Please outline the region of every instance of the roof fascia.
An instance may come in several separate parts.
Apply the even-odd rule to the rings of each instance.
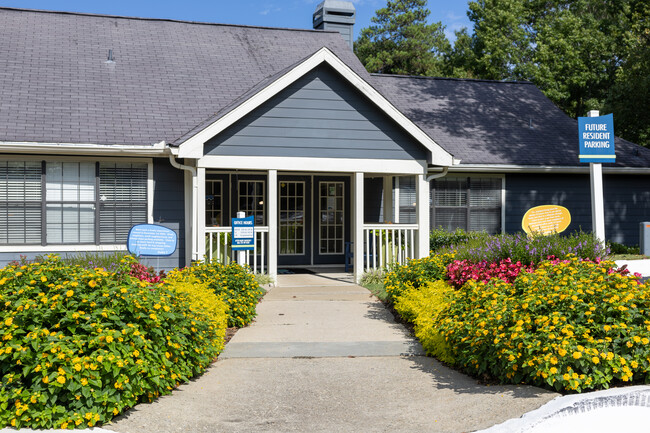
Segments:
[[[449,168],[450,173],[540,173],[589,174],[589,166],[538,166],[516,165],[480,164],[468,164],[466,165],[454,166]],[[607,174],[650,174],[650,167],[611,167],[603,166],[603,172]],[[441,170],[434,168],[429,168],[429,172],[434,173]]]
[[[118,155],[141,156],[148,156],[165,155],[165,143],[161,142],[150,145],[108,145],[85,143],[87,144],[69,143],[52,143],[30,142],[0,142],[0,153],[25,154],[53,154],[78,155]]]
[[[453,156],[445,150],[404,115],[382,95],[328,49],[324,47],[261,90],[250,98],[179,145],[179,158],[203,158],[203,145],[210,139],[226,129],[310,71],[321,64],[326,63],[342,75],[345,79],[373,102],[385,113],[402,127],[429,151],[431,160],[427,162],[440,166],[452,166],[455,162]]]

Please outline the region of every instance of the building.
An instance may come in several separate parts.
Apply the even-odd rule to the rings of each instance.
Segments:
[[[314,25],[325,30],[296,30],[0,8],[0,94],[0,262],[5,263],[22,255],[123,250],[129,230],[134,224],[153,223],[169,226],[180,235],[176,254],[151,262],[160,267],[184,266],[193,260],[222,258],[229,253],[230,218],[239,210],[255,217],[257,246],[249,264],[273,275],[284,266],[341,264],[351,252],[356,276],[391,257],[421,257],[427,255],[430,226],[461,227],[495,232],[519,230],[524,211],[538,204],[562,204],[573,214],[572,228],[591,229],[588,167],[577,162],[577,123],[563,114],[530,83],[517,83],[369,75],[350,49],[354,9],[350,3],[327,0],[314,13]],[[638,243],[638,223],[650,217],[650,150],[617,138],[617,164],[605,168],[607,236],[616,242]]]

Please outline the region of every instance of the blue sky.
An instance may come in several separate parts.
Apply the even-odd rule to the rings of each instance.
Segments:
[[[311,18],[316,6],[322,0],[159,0],[155,1],[127,0],[0,0],[0,6],[35,9],[69,11],[129,16],[160,18],[235,24],[267,26],[272,27],[311,28]],[[453,36],[453,31],[471,25],[467,17],[467,0],[429,0],[428,7],[431,11],[430,21],[440,21],[445,25],[448,36]],[[387,0],[352,0],[357,10],[357,20],[355,26],[355,40],[360,29],[370,25],[370,20],[377,9],[385,6]]]

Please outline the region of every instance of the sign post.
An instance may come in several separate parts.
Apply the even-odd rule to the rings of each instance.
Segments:
[[[599,116],[599,110],[590,110],[587,117],[579,117],[579,156],[580,162],[590,164],[591,199],[592,211],[592,222],[593,232],[601,243],[605,243],[604,201],[603,194],[602,163],[615,163],[615,147],[613,121],[613,114]]]
[[[254,231],[254,216],[245,217],[245,212],[237,212],[237,218],[232,218],[231,222],[232,228],[232,250],[238,252],[237,259],[238,264],[244,265],[246,261],[246,250],[254,250],[254,244],[255,240]]]

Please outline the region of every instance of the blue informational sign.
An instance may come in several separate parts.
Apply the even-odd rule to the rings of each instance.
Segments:
[[[254,250],[254,244],[255,240],[254,233],[254,216],[250,216],[245,218],[232,218],[232,250]]]
[[[177,246],[177,235],[175,231],[163,226],[151,224],[140,224],[132,227],[129,232],[127,240],[127,248],[130,253],[139,256],[169,256],[173,254]]]
[[[612,113],[604,116],[594,117],[578,117],[579,131],[579,158],[581,163],[615,163],[614,125]]]

